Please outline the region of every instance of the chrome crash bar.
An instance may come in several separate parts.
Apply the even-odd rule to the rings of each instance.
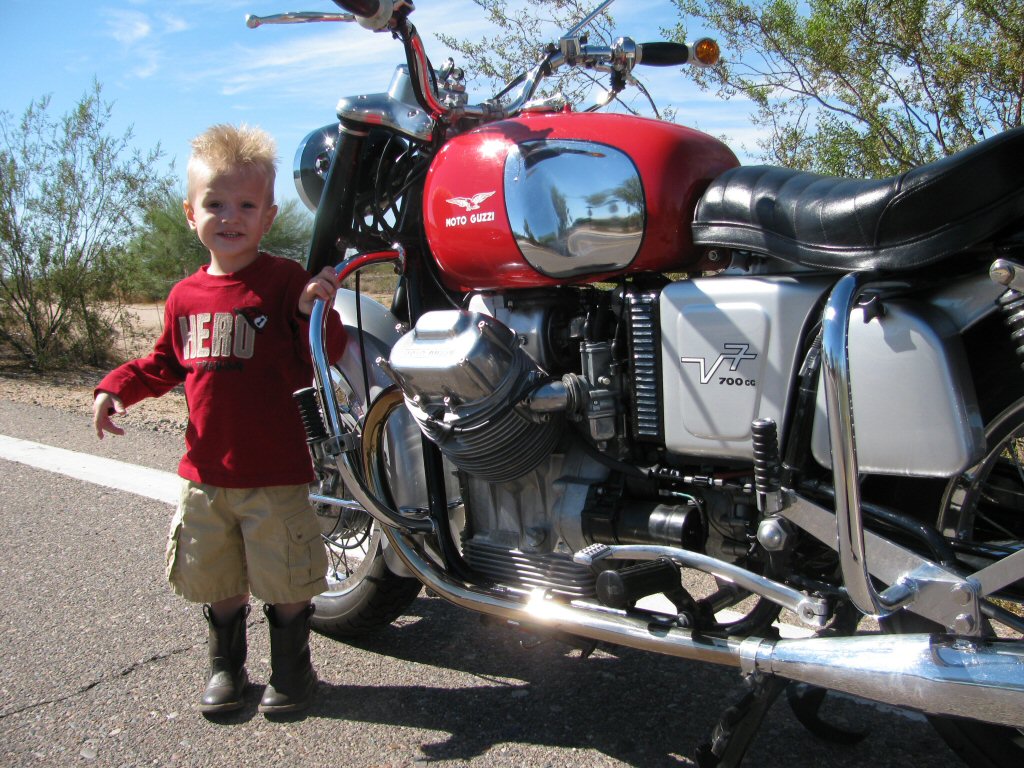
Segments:
[[[822,364],[834,480],[838,548],[844,584],[851,600],[860,611],[869,615],[888,615],[914,599],[913,587],[899,582],[880,593],[873,587],[867,561],[854,427],[848,351],[848,336],[851,313],[861,292],[871,277],[869,273],[851,273],[840,279],[829,297],[824,311],[822,343]]]
[[[434,523],[428,518],[403,515],[378,500],[366,482],[368,469],[355,463],[360,459],[360,451],[355,450],[357,443],[348,441],[351,435],[342,425],[341,413],[332,383],[325,341],[326,332],[327,304],[321,300],[316,300],[311,313],[309,339],[315,382],[329,437],[334,445],[327,451],[336,462],[345,486],[354,499],[348,500],[317,494],[310,497],[316,502],[363,510],[387,527],[395,527],[406,532],[435,533]],[[362,268],[377,264],[395,263],[400,271],[405,267],[405,251],[399,244],[392,250],[356,254],[342,262],[335,268],[339,283]],[[380,480],[371,476],[374,487],[383,487]],[[382,439],[383,431],[382,425],[376,440]]]

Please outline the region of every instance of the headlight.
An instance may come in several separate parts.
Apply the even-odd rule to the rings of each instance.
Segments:
[[[335,123],[317,129],[309,133],[299,144],[294,159],[294,182],[299,196],[306,206],[316,212],[339,136],[339,125]]]

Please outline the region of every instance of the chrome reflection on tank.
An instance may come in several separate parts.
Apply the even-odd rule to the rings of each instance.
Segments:
[[[644,236],[645,222],[644,194],[639,172],[628,155],[618,149],[592,142],[576,140],[527,141],[514,146],[507,155],[504,173],[504,190],[509,223],[519,248],[527,262],[540,273],[554,278],[570,278],[621,270],[628,266],[638,253]]]

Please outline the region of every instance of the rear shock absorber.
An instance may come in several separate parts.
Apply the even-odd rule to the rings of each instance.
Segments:
[[[999,297],[998,302],[1001,310],[1004,314],[1006,324],[1010,329],[1011,337],[1022,368],[1024,368],[1024,267],[1007,259],[996,259],[990,268],[990,277],[994,282],[1006,286],[1007,290]]]
[[[1005,316],[1005,321],[1010,330],[1010,335],[1016,349],[1016,353],[1020,360],[1020,364],[1024,369],[1024,294],[1011,288],[1005,291],[999,298],[999,305]]]

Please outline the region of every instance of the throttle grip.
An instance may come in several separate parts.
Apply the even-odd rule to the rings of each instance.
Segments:
[[[639,64],[650,66],[674,66],[686,64],[689,59],[689,46],[683,43],[665,42],[642,43],[639,47],[640,51]]]
[[[378,30],[386,26],[392,16],[394,9],[394,0],[333,0],[334,3],[343,9],[354,14],[359,25],[367,29]]]

